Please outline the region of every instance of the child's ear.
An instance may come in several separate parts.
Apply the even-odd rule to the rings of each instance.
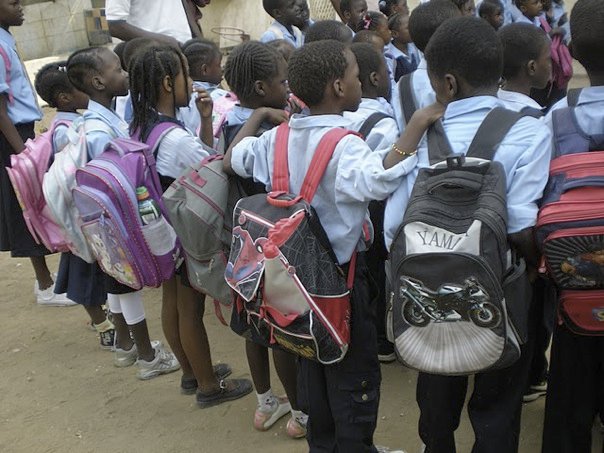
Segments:
[[[105,86],[103,78],[101,75],[94,75],[91,80],[91,87],[97,91],[101,91],[104,90]]]
[[[72,103],[73,99],[72,95],[69,93],[63,92],[59,92],[56,99],[56,104],[66,106]]]
[[[527,63],[526,67],[527,73],[529,76],[534,76],[536,72],[537,64],[535,60],[531,60]]]
[[[173,82],[171,77],[167,75],[163,78],[162,82],[162,86],[165,91],[169,93],[171,93],[173,89]]]
[[[339,78],[335,78],[331,86],[334,94],[336,98],[340,98],[344,96],[344,92],[342,80]]]
[[[457,78],[453,75],[448,73],[444,77],[444,93],[449,101],[455,99],[459,92],[459,86]]]
[[[372,71],[369,75],[369,81],[373,87],[379,87],[380,77],[377,71]]]
[[[207,74],[208,67],[209,66],[205,63],[201,65],[200,69],[200,73],[204,75]]]
[[[266,88],[264,82],[260,80],[258,80],[254,82],[254,90],[257,95],[261,97],[267,96],[266,95]]]

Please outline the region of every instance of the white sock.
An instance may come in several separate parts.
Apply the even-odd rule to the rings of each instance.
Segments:
[[[261,410],[269,411],[274,408],[276,403],[277,403],[275,395],[273,393],[272,389],[269,389],[268,391],[262,394],[257,394],[258,404]]]
[[[293,418],[299,423],[303,426],[306,427],[308,420],[308,415],[298,410],[293,410],[292,408],[291,413]]]

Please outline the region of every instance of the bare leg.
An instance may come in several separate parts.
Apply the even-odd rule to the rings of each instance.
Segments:
[[[293,354],[277,349],[273,349],[273,357],[275,368],[281,382],[282,383],[293,410],[299,410],[297,399],[297,369],[296,358]]]
[[[30,261],[31,261],[40,290],[45,290],[52,286],[54,283],[47,265],[46,260],[44,256],[40,257],[30,257]]]
[[[129,328],[124,318],[122,313],[113,313],[113,323],[115,327],[116,333],[115,346],[120,349],[127,351],[131,350],[133,345],[133,341],[130,336]]]
[[[147,324],[145,319],[135,324],[128,326],[132,334],[135,343],[137,347],[138,354],[138,358],[144,360],[148,362],[153,361],[155,357],[155,351],[151,345]]]
[[[246,340],[246,353],[249,367],[256,393],[260,394],[264,394],[271,388],[270,373],[270,366],[268,354],[268,349],[251,341]]]
[[[101,306],[82,306],[86,311],[90,317],[91,321],[93,325],[98,325],[102,323],[106,320],[106,314],[104,310],[103,310]]]
[[[162,328],[167,341],[180,364],[184,377],[189,378],[193,376],[193,371],[186,353],[183,347],[179,322],[178,289],[180,277],[175,275],[173,278],[163,283],[162,288],[162,308],[161,312]]]

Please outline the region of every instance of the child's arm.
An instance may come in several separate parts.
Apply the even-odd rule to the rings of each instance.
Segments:
[[[408,157],[415,154],[418,146],[428,128],[443,115],[445,108],[442,104],[437,102],[429,106],[416,111],[411,118],[404,131],[385,158],[383,162],[384,169],[389,169],[403,160]]]
[[[4,136],[15,152],[17,154],[21,152],[24,148],[24,143],[8,114],[7,103],[7,99],[6,95],[0,95],[0,131]]]
[[[214,148],[214,142],[212,118],[213,108],[213,102],[208,92],[201,88],[197,88],[194,90],[197,94],[196,105],[201,118],[201,126],[199,134],[199,138],[203,143],[211,148]]]
[[[224,171],[230,174],[234,174],[231,164],[232,151],[234,147],[246,137],[253,136],[256,134],[262,123],[267,122],[278,125],[289,120],[285,111],[266,107],[261,107],[263,108],[256,109],[234,138],[223,157]]]

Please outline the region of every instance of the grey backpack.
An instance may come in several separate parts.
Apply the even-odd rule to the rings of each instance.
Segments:
[[[454,155],[440,122],[430,129],[428,136],[430,167],[420,170],[402,223],[395,235],[391,248],[392,292],[387,324],[399,358],[406,366],[425,372],[443,375],[464,375],[511,365],[519,356],[519,334],[511,324],[504,287],[526,274],[522,261],[514,266],[507,238],[506,176],[501,163],[491,161],[500,143],[510,129],[523,115],[496,107],[484,120],[465,156],[460,154]],[[528,305],[529,299],[514,302]],[[513,295],[514,299],[523,298],[527,295]]]

